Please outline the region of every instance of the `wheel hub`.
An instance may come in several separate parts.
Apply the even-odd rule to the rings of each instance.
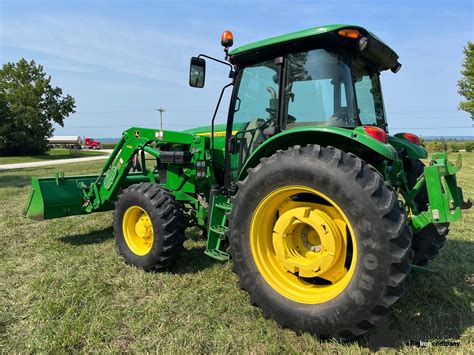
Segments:
[[[144,256],[151,250],[154,235],[152,223],[148,215],[141,207],[135,206],[131,206],[126,211],[123,218],[123,222],[122,226],[125,240],[131,251],[137,255]]]
[[[294,274],[298,273],[299,277],[316,277],[326,272],[332,268],[340,256],[342,240],[342,236],[337,226],[332,220],[330,216],[324,212],[319,210],[313,210],[309,207],[297,207],[286,211],[280,216],[274,226],[273,239],[273,245],[277,256],[282,265],[290,272]]]
[[[250,231],[250,244],[254,260],[258,270],[268,284],[278,293],[291,300],[302,303],[312,304],[323,303],[335,297],[345,289],[354,274],[357,257],[357,250],[355,246],[353,229],[341,208],[326,195],[310,187],[290,185],[273,190],[261,201],[253,214]]]
[[[143,239],[149,239],[151,236],[151,224],[150,220],[147,216],[143,214],[139,219],[135,225],[135,230],[138,236]]]

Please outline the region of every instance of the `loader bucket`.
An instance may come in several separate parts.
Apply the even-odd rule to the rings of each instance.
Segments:
[[[55,177],[40,178],[32,177],[32,187],[26,209],[25,213],[27,217],[36,220],[41,220],[82,214],[86,213],[83,207],[83,191],[81,187],[81,183],[88,185],[95,181],[99,175],[89,175],[64,177],[65,174],[57,173]]]

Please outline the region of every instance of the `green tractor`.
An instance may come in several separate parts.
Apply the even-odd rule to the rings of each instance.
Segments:
[[[435,256],[445,241],[450,223],[461,219],[461,209],[470,208],[471,202],[463,202],[462,190],[456,184],[456,173],[461,167],[460,156],[454,164],[449,162],[445,152],[433,154],[427,167],[421,162],[429,157],[416,135],[405,133],[389,136],[379,77],[382,70],[397,72],[401,67],[397,54],[377,37],[362,27],[347,25],[330,25],[288,34],[245,45],[229,52],[233,39],[229,30],[221,36],[227,60],[200,55],[191,59],[189,84],[200,89],[205,84],[206,58],[230,67],[230,83],[223,88],[210,126],[179,132],[149,128],[132,127],[125,132],[98,175],[68,176],[58,172],[53,178],[32,178],[32,189],[26,212],[28,217],[39,220],[114,210],[114,234],[119,252],[128,263],[148,271],[166,268],[176,260],[182,248],[186,227],[199,226],[207,235],[206,255],[220,261],[232,259],[234,271],[240,279],[240,287],[249,293],[251,303],[261,308],[266,316],[289,328],[322,336],[349,337],[363,334],[385,317],[404,292],[403,285],[413,265],[423,266]],[[232,88],[227,125],[215,125],[214,120],[226,88]]]

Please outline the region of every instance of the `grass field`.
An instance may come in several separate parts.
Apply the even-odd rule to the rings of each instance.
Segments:
[[[231,263],[220,264],[203,255],[205,243],[198,232],[189,229],[185,252],[171,270],[159,273],[147,273],[127,265],[117,256],[112,231],[112,212],[38,222],[22,218],[22,211],[27,199],[31,175],[52,175],[57,167],[26,169],[0,173],[0,352],[76,352],[121,351],[214,352],[368,352],[374,347],[368,337],[344,344],[333,341],[320,341],[308,334],[298,335],[290,330],[280,328],[274,321],[264,319],[260,310],[251,306],[247,294],[238,289],[237,278],[231,271]],[[474,278],[474,212],[469,210],[462,221],[452,225],[449,240],[435,261],[430,264],[435,273],[413,273],[408,282],[407,294],[397,305],[390,319],[393,346],[381,350],[389,352],[469,352],[473,350],[474,331],[472,310]],[[467,196],[474,196],[474,153],[463,153],[464,165],[458,178]],[[65,165],[60,167],[67,174],[96,173],[104,162]],[[458,347],[436,347],[422,348],[410,345],[410,341],[435,341],[447,338],[457,343]]]
[[[5,164],[9,164],[22,163],[43,161],[50,160],[65,159],[86,157],[96,155],[103,155],[107,153],[94,150],[88,150],[88,149],[77,151],[73,151],[65,149],[53,149],[46,153],[47,154],[32,156],[7,156],[9,157],[0,156],[0,165]]]

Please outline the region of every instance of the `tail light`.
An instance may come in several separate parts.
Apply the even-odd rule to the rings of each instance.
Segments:
[[[419,137],[417,135],[410,133],[402,133],[403,138],[404,138],[409,141],[417,145],[420,145],[421,142]]]
[[[367,134],[379,141],[384,143],[388,143],[388,136],[386,132],[382,129],[378,127],[372,126],[364,126],[363,129]]]

